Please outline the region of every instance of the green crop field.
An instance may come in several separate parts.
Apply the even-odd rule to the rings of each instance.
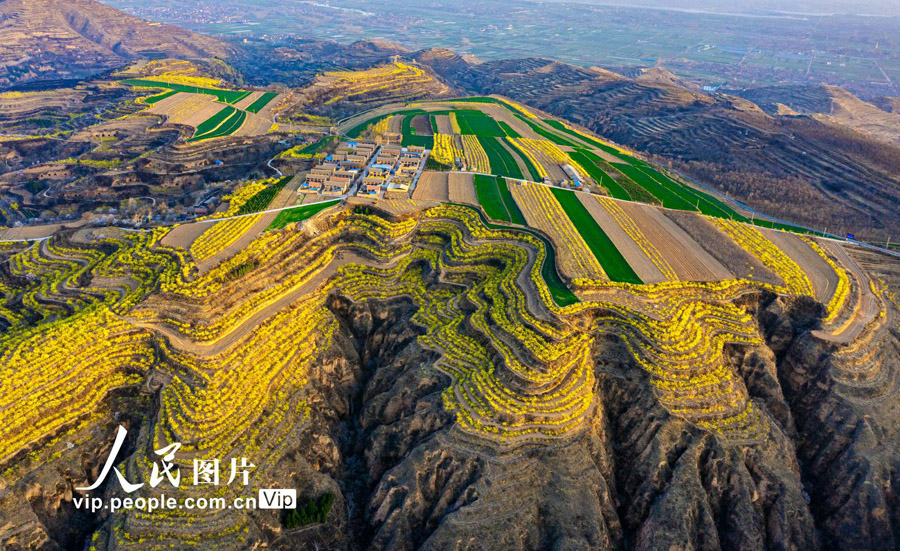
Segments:
[[[228,136],[239,130],[245,121],[247,115],[245,111],[239,110],[232,107],[226,107],[214,116],[198,126],[195,135],[187,141],[191,142],[220,137]]]
[[[510,148],[510,149],[514,151],[522,161],[530,175],[530,179],[538,182],[543,181],[539,173],[534,164],[528,156],[522,155],[520,151],[507,138],[506,141]]]
[[[157,103],[178,93],[177,91],[173,90],[168,91],[151,97],[144,98],[143,102],[152,105]]]
[[[419,109],[407,109],[380,115],[364,121],[349,129],[346,133],[347,136],[353,138],[359,138],[366,129],[375,125],[382,120],[391,116],[400,116],[422,114],[426,113],[426,111]]]
[[[518,139],[522,137],[520,134],[507,123],[504,121],[497,121],[497,122],[503,130],[507,137],[514,138]]]
[[[551,191],[591,250],[606,273],[613,281],[639,284],[643,283],[610,239],[584,206],[573,191],[552,187]]]
[[[653,177],[648,171],[633,165],[624,163],[611,163],[616,169],[624,174],[649,192],[660,201],[664,207],[678,210],[695,211],[697,210],[696,206],[674,191]]]
[[[457,103],[484,103],[500,105],[504,107],[508,110],[517,115],[524,114],[522,111],[513,105],[505,101],[493,97],[485,96],[470,96],[472,97],[458,98],[450,101]]]
[[[523,226],[527,226],[527,222],[509,190],[508,185],[505,179],[486,175],[475,175],[474,183],[479,203],[491,219],[512,223]]]
[[[589,173],[590,176],[601,186],[607,189],[612,197],[619,199],[628,200],[632,199],[631,195],[615,180],[599,167],[597,163],[589,156],[587,150],[579,150],[574,152],[570,153],[570,157]]]
[[[327,201],[305,205],[286,210],[280,212],[267,229],[282,229],[291,223],[295,223],[303,221],[328,208],[340,202],[340,200],[334,200],[332,201]]]
[[[509,189],[507,181],[502,178],[496,178],[498,190],[509,214],[509,221],[515,224],[523,226],[527,226],[527,221],[519,208]]]
[[[493,176],[481,175],[479,174],[474,176],[474,183],[477,197],[480,204],[489,218],[499,221],[510,222],[511,218],[510,214],[504,202],[497,184],[497,178]]]
[[[434,136],[420,136],[415,133],[415,130],[412,126],[412,119],[417,115],[413,114],[405,116],[402,123],[402,146],[409,146],[411,145],[424,147],[428,149],[434,149]]]
[[[232,107],[224,107],[224,108],[207,120],[197,126],[195,135],[205,134],[213,131],[227,119],[233,115],[237,110]]]
[[[504,176],[516,179],[522,179],[524,178],[518,165],[512,155],[496,138],[489,137],[477,136],[478,140],[487,155],[491,170],[495,175]]]
[[[608,189],[613,197],[626,200],[630,200],[653,204],[659,204],[658,200],[648,191],[617,170],[594,152],[584,149],[580,149],[570,154],[572,158],[581,164],[594,178]],[[601,178],[602,182],[596,179]]]
[[[257,113],[268,105],[279,94],[272,92],[266,92],[256,100],[248,107],[247,107],[246,111],[253,113]]]
[[[516,116],[525,123],[538,135],[558,145],[568,147],[578,147],[578,144],[571,141],[551,131],[527,117],[517,113]]]
[[[288,150],[283,153],[282,156],[287,157],[292,157],[301,158],[312,157],[326,149],[331,144],[338,140],[338,136],[327,136],[317,141],[303,146],[298,146]]]
[[[505,137],[507,134],[495,120],[483,112],[475,110],[457,110],[455,113],[462,134],[475,135],[479,137]]]
[[[676,181],[654,168],[646,162],[636,159],[631,159],[631,164],[692,205],[694,209],[699,208],[700,212],[713,217],[726,218],[734,217],[737,213],[723,202],[713,196]]]
[[[156,81],[144,79],[129,79],[120,81],[125,84],[137,87],[168,89],[178,92],[182,92],[211,95],[216,97],[220,102],[231,104],[237,103],[251,93],[247,91],[223,90]]]
[[[568,128],[562,123],[559,121],[547,119],[549,120],[544,120],[545,123],[557,130],[590,144],[599,149],[605,152],[618,157],[622,155],[614,148],[599,141],[580,134]],[[577,147],[574,143],[573,146]]]

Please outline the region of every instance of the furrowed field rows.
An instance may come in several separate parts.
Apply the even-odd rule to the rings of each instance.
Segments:
[[[573,191],[556,188],[549,188],[553,196],[558,202],[571,222],[584,240],[608,278],[613,281],[640,284],[640,279],[606,234],[589,213]]]
[[[457,159],[465,160],[465,154],[458,136],[454,135],[438,134],[434,134],[434,148],[431,154],[432,158],[438,162],[453,167]]]
[[[549,187],[537,184],[513,185],[509,190],[522,211],[529,226],[539,229],[551,238],[560,257],[561,271],[571,279],[585,279],[592,280],[607,279],[605,271],[572,222]]]
[[[267,209],[271,203],[293,177],[287,176],[258,191],[245,202],[241,205],[236,214],[237,216],[255,213]]]
[[[512,146],[513,150],[518,152],[529,174],[531,180],[541,182],[550,176],[547,168],[549,165],[541,163],[539,159],[535,157],[534,152],[527,148],[521,145],[521,140],[506,138],[505,141]]]
[[[254,215],[231,219],[216,223],[203,233],[191,246],[191,255],[199,262],[206,261],[226,249],[240,238],[261,219],[261,215]]]
[[[503,176],[515,179],[523,179],[523,175],[518,165],[510,152],[505,149],[500,143],[497,138],[491,137],[482,137],[478,136],[477,140],[486,154],[488,159],[490,168],[492,173],[499,176]]]
[[[461,139],[464,151],[467,167],[472,171],[486,174],[491,173],[491,166],[487,154],[476,136],[466,135],[462,135]]]
[[[64,435],[93,427],[105,397],[115,389],[146,384],[149,372],[172,373],[160,394],[159,422],[152,425],[154,443],[182,442],[190,457],[223,457],[236,453],[250,457],[258,465],[280,461],[284,441],[303,428],[309,410],[302,393],[311,369],[332,348],[339,323],[324,302],[333,293],[358,303],[403,297],[414,302],[420,346],[436,352],[434,367],[448,376],[440,398],[460,429],[475,437],[510,445],[555,441],[581,429],[596,398],[592,352],[600,335],[616,335],[647,375],[662,408],[721,439],[739,441],[764,439],[767,429],[742,380],[727,359],[734,347],[757,347],[763,342],[755,320],[738,299],[772,286],[734,280],[711,283],[669,282],[641,287],[606,281],[609,300],[578,302],[555,273],[554,248],[531,230],[491,225],[473,208],[445,204],[397,221],[344,209],[316,218],[315,232],[267,231],[238,254],[199,276],[185,255],[159,245],[160,232],[98,238],[95,248],[79,248],[59,240],[12,255],[9,269],[15,274],[32,273],[43,282],[5,279],[2,294],[0,313],[26,302],[20,295],[39,286],[42,299],[32,303],[47,316],[33,328],[15,327],[1,337],[0,369],[11,390],[0,400],[3,461],[38,441],[49,453],[66,453]],[[538,208],[544,225],[532,224],[555,240],[564,271],[571,272],[572,245],[580,246],[583,263],[597,262],[583,214],[573,206],[574,192],[530,184],[506,187],[494,178],[491,201],[511,218],[507,191],[523,207],[528,222]],[[161,524],[187,537],[217,542],[221,534],[215,518],[186,527],[176,512],[130,518],[129,531],[110,536],[137,546]],[[229,209],[267,202],[258,195],[280,183],[253,182],[234,192]],[[780,259],[776,268],[793,292],[806,293],[799,268]],[[756,254],[779,256],[744,229],[726,229]],[[132,277],[135,285],[102,292],[78,286],[115,277]],[[146,474],[153,461],[151,447],[139,446],[129,472]],[[828,303],[829,320],[848,299],[849,283],[843,284]],[[47,307],[41,300],[73,294],[69,312]],[[309,207],[327,209],[338,201],[301,207],[284,213],[310,215]],[[835,263],[822,249],[809,246],[827,264]],[[542,305],[542,314],[533,314],[535,301]]]

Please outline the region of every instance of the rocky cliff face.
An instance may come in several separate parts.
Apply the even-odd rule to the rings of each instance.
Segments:
[[[457,431],[440,405],[441,376],[428,369],[433,356],[415,344],[416,329],[408,324],[410,305],[337,306],[352,353],[344,361],[349,372],[334,372],[319,381],[323,393],[351,377],[348,395],[334,391],[328,432],[336,462],[325,470],[340,489],[347,510],[313,534],[285,534],[282,548],[314,548],[314,543],[352,549],[639,549],[643,550],[818,549],[894,549],[899,542],[891,526],[897,526],[897,408],[888,400],[853,402],[836,391],[831,373],[834,351],[809,334],[810,304],[788,304],[769,296],[756,306],[768,339],[766,346],[731,350],[730,363],[741,375],[756,403],[764,408],[770,436],[760,444],[724,443],[665,411],[658,403],[645,376],[616,338],[607,339],[594,353],[599,403],[590,422],[579,435],[559,445],[512,450],[495,449]],[[896,361],[896,330],[883,345]],[[880,370],[896,369],[890,360]]]
[[[425,330],[412,320],[418,309],[408,297],[353,302],[337,291],[324,304],[337,323],[332,345],[309,372],[306,416],[288,434],[279,461],[266,468],[267,486],[297,488],[302,503],[330,494],[335,498],[325,522],[287,529],[282,511],[256,511],[242,517],[243,535],[229,536],[219,548],[382,550],[592,550],[888,550],[900,546],[900,450],[897,446],[900,410],[895,399],[900,371],[896,302],[849,345],[828,344],[813,332],[822,307],[808,299],[777,297],[767,292],[744,296],[739,305],[754,316],[765,339],[760,345],[727,345],[725,359],[761,413],[764,437],[748,440],[724,439],[668,412],[651,381],[616,333],[599,335],[591,351],[594,402],[582,426],[565,438],[539,443],[523,441],[503,445],[461,430],[441,398],[451,379],[433,366],[441,355],[421,345]],[[72,506],[73,487],[95,478],[111,444],[109,437],[78,443],[50,462],[29,466],[29,451],[21,453],[14,467],[26,476],[0,479],[0,537],[6,549],[82,549],[91,541],[99,550],[140,546],[142,539],[116,544],[122,533],[141,526],[134,515],[86,514]],[[133,434],[121,456],[140,456],[141,441],[161,408],[160,388],[172,384],[171,375],[160,369],[149,374],[143,387],[114,393],[104,402],[105,416],[95,420],[94,435],[110,435],[117,423],[126,424]],[[873,254],[858,253],[860,263],[896,296],[900,275],[897,263]],[[433,272],[422,276],[432,285],[440,278]],[[171,541],[173,548],[190,548],[184,541]]]

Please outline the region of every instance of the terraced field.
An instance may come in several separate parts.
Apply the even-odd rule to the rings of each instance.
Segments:
[[[530,228],[489,224],[475,207],[450,204],[380,215],[334,202],[306,205],[281,212],[267,231],[202,273],[184,251],[161,244],[167,228],[145,233],[70,229],[45,242],[8,251],[10,276],[4,274],[0,313],[9,328],[1,338],[0,372],[14,391],[0,394],[0,412],[8,412],[0,426],[0,465],[11,475],[24,476],[34,465],[77,462],[95,430],[108,427],[109,397],[124,396],[164,373],[158,407],[135,401],[130,409],[146,412],[148,422],[128,460],[130,477],[141,480],[149,476],[154,450],[178,441],[185,457],[244,456],[273,479],[252,478],[251,489],[285,482],[292,475],[277,468],[327,420],[319,388],[333,366],[359,357],[350,339],[353,307],[402,308],[420,330],[406,337],[431,356],[416,364],[415,377],[430,377],[436,409],[448,418],[430,430],[452,441],[489,444],[504,449],[553,449],[577,439],[605,405],[597,390],[596,351],[621,355],[622,366],[639,370],[656,399],[653,406],[728,445],[762,446],[773,430],[772,417],[751,395],[734,362],[734,350],[755,351],[765,343],[753,310],[762,293],[774,291],[790,300],[831,287],[827,281],[845,281],[851,291],[822,311],[838,326],[857,316],[852,296],[863,296],[857,277],[806,276],[787,253],[753,227],[730,222],[719,230],[777,273],[783,285],[733,279],[715,282],[666,281],[642,285],[627,281],[624,259],[611,260],[613,251],[584,201],[591,200],[611,215],[640,247],[655,246],[638,215],[572,191],[535,184],[509,184],[495,177],[476,177],[473,192],[460,192],[460,174],[445,174],[450,200],[471,193],[494,219],[514,222],[516,205]],[[117,545],[141,549],[190,541],[230,549],[234,528],[253,524],[241,510],[225,509],[197,515],[171,511],[110,513],[110,523],[127,522],[128,531],[111,530],[106,537]],[[193,244],[190,255],[201,259],[222,247],[259,213],[216,223]],[[235,192],[228,210],[247,213],[261,209],[280,181],[249,184]],[[818,269],[844,262],[821,246],[795,242],[783,248],[806,246]],[[234,496],[239,489],[185,485],[191,497]],[[22,513],[0,497],[0,512],[16,526]],[[876,309],[889,307],[877,292],[870,303]],[[17,461],[23,450],[33,450],[30,462]],[[851,350],[845,364],[848,374],[856,361]],[[578,301],[569,285],[590,299]],[[280,229],[302,221],[304,229]],[[565,279],[556,274],[556,254]]]
[[[280,94],[273,92],[257,92],[224,90],[216,88],[207,88],[177,83],[136,79],[121,81],[132,86],[168,88],[166,92],[143,100],[152,107],[148,112],[164,116],[167,122],[192,127],[196,130],[187,142],[193,142],[234,135],[245,136],[256,136],[266,134],[272,126],[267,107],[271,106]]]
[[[164,89],[193,94],[199,94],[213,96],[220,102],[228,104],[234,104],[239,102],[246,97],[250,95],[250,91],[230,90],[197,86],[147,79],[127,79],[122,81],[125,84],[136,87],[143,88],[153,88]]]
[[[325,108],[335,107],[345,104],[352,104],[364,109],[369,106],[393,102],[405,102],[429,96],[439,96],[447,92],[447,88],[428,71],[420,67],[402,62],[397,62],[367,69],[354,71],[348,70],[328,71],[318,76],[316,82],[306,92],[312,103],[323,104]]]
[[[722,232],[727,227],[744,229],[745,224],[808,233],[799,228],[755,218],[751,220],[721,200],[692,187],[644,161],[624,149],[554,119],[542,119],[521,106],[498,98],[470,98],[413,103],[400,110],[388,108],[365,121],[353,120],[347,126],[352,135],[378,121],[400,120],[405,143],[435,144],[431,159],[444,170],[452,170],[457,158],[464,163],[459,169],[502,178],[474,178],[475,197],[462,195],[450,185],[449,201],[480,205],[491,220],[530,226],[546,232],[554,247],[562,251],[570,250],[569,237],[560,232],[566,226],[551,228],[543,218],[558,216],[550,211],[531,217],[521,201],[530,201],[532,209],[537,209],[536,195],[513,191],[517,199],[504,201],[500,193],[507,180],[567,181],[564,165],[580,178],[583,190],[600,198],[597,204],[587,196],[556,188],[545,190],[568,207],[566,218],[579,232],[581,240],[591,251],[592,260],[567,252],[560,253],[568,268],[562,268],[576,286],[586,290],[607,279],[624,282],[722,281],[737,277],[775,286],[785,285],[785,261],[772,259],[810,251],[794,247],[788,255],[776,248],[762,253],[760,241],[739,238],[737,233]],[[687,226],[677,224],[652,207],[636,205],[632,201],[661,206],[669,212],[683,211]],[[427,131],[444,130],[433,136],[419,136],[413,127],[413,120],[429,121]],[[792,293],[811,294],[810,289],[801,288],[794,277],[790,286]],[[726,221],[712,228],[695,214]],[[525,214],[520,220],[508,205],[515,202]],[[818,281],[823,282],[821,262],[817,262]],[[827,285],[836,284],[832,270]],[[606,196],[626,202],[619,203],[602,197]],[[706,241],[719,243],[706,248]]]
[[[429,71],[411,63],[393,63],[362,71],[328,71],[299,96],[300,102],[318,98],[338,130],[315,141],[286,136],[274,154],[291,176],[230,183],[199,191],[225,194],[216,213],[181,225],[103,227],[99,216],[80,228],[56,226],[37,241],[0,242],[0,545],[14,549],[263,549],[684,548],[773,546],[758,527],[713,542],[739,512],[775,533],[794,530],[802,506],[838,511],[853,499],[877,504],[881,531],[858,530],[873,542],[889,530],[890,467],[868,462],[885,457],[897,427],[874,419],[881,408],[893,412],[900,385],[900,265],[880,253],[759,220],[620,147],[502,97],[418,101],[445,92]],[[294,189],[312,162],[348,136],[381,139],[397,133],[405,146],[424,145],[441,170],[425,170],[412,191],[391,197],[334,199]],[[166,480],[127,492],[120,480],[153,481],[163,448],[174,446],[183,477],[178,497],[234,500],[270,488],[297,488],[300,504],[293,512],[231,508],[105,511],[71,535],[58,527],[82,525],[70,499],[95,478],[119,426],[130,435],[102,492],[105,497],[157,497],[172,490]],[[297,98],[171,83],[162,94],[143,80],[131,85],[153,89],[144,112],[195,129],[191,143],[232,136],[268,125],[273,109]],[[198,484],[192,460],[241,460],[253,465],[247,483]],[[854,490],[832,496],[815,486],[818,473],[795,469],[807,456],[846,455],[856,471],[821,470]],[[826,419],[873,445],[864,454],[837,436],[816,452],[817,431],[796,437]],[[652,117],[632,123],[648,134],[668,124]],[[576,69],[571,79],[597,79],[600,70]],[[459,527],[486,526],[469,540],[457,536]],[[267,150],[248,172],[267,170]],[[659,520],[651,534],[642,524],[651,514]],[[823,392],[840,398],[819,410]]]

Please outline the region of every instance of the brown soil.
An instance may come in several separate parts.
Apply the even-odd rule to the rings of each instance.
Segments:
[[[814,288],[816,299],[824,304],[828,304],[834,294],[839,280],[837,274],[826,261],[799,237],[793,234],[771,230],[761,229],[765,236],[795,261],[809,278]]]
[[[417,115],[412,118],[411,125],[417,136],[429,136],[433,135],[433,130],[431,124],[429,115]]]
[[[643,251],[640,247],[621,227],[614,218],[598,201],[596,197],[586,194],[577,194],[582,203],[613,242],[616,247],[641,280],[645,283],[657,283],[667,279],[658,268]]]
[[[660,252],[682,281],[716,281],[734,278],[733,273],[676,224],[666,217],[661,210],[652,206],[620,202],[621,207],[636,223],[647,238]]]
[[[470,174],[450,173],[448,179],[448,194],[450,202],[462,203],[474,205],[478,205],[477,197],[474,186],[474,177]]]
[[[450,200],[449,189],[449,174],[429,171],[424,171],[421,176],[417,184],[414,192],[412,198],[418,200],[445,202]]]
[[[747,252],[702,216],[687,212],[666,210],[665,215],[679,226],[735,277],[777,285],[784,285],[783,281],[757,259]]]
[[[449,135],[453,134],[452,126],[449,115],[436,115],[435,120],[439,134],[444,134]]]

